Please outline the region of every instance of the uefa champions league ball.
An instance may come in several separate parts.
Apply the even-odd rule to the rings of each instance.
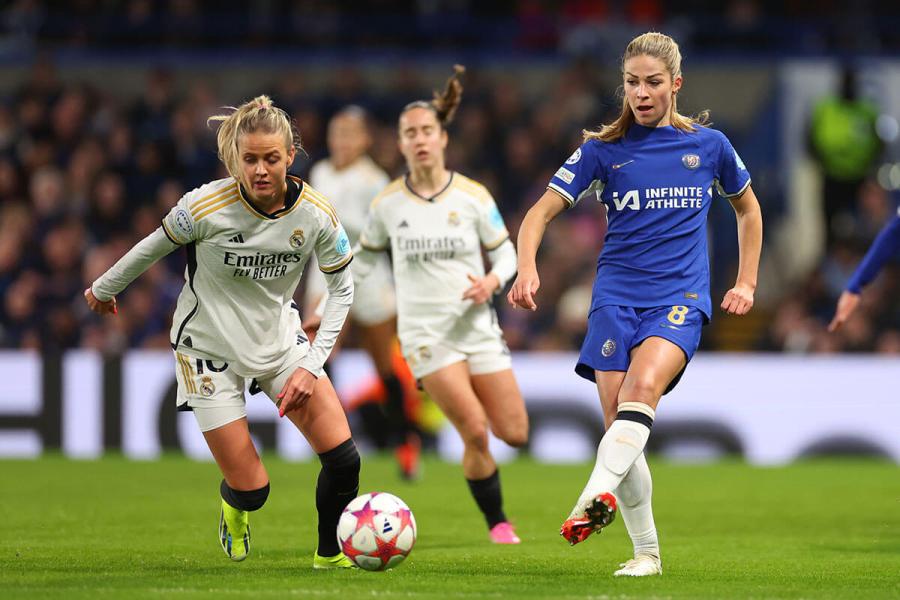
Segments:
[[[337,529],[338,542],[343,553],[360,568],[371,571],[389,570],[401,563],[412,549],[416,540],[417,526],[412,512],[402,500],[389,493],[374,492],[359,496],[349,503],[341,515]]]

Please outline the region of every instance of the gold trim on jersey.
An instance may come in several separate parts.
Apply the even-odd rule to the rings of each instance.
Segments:
[[[177,241],[175,236],[171,234],[171,232],[166,224],[165,219],[161,219],[161,225],[165,235],[171,242],[181,246],[181,243]]]
[[[221,209],[237,202],[239,197],[235,194],[222,199],[211,205],[207,205],[202,211],[192,215],[195,223],[207,216]]]
[[[404,179],[402,178],[397,178],[391,182],[380,192],[375,197],[370,204],[369,211],[373,210],[384,198],[393,194],[397,191],[405,186]]]
[[[197,392],[196,384],[193,380],[193,370],[190,364],[190,361],[188,357],[180,353],[176,352],[176,357],[180,367],[185,386],[187,393],[196,394]]]
[[[325,197],[321,193],[308,186],[299,200],[301,201],[305,199],[320,209],[328,215],[334,227],[337,227],[339,220],[334,209]]]
[[[466,192],[473,196],[482,203],[489,203],[494,200],[492,196],[485,186],[470,178],[460,175],[456,182],[461,191]]]
[[[320,270],[324,273],[333,273],[340,270],[348,264],[354,258],[351,252],[344,260],[337,264],[332,266],[324,267],[320,266]]]
[[[359,240],[359,244],[361,248],[368,251],[375,252],[383,252],[387,250],[388,246],[381,247],[377,247],[369,244],[363,241],[362,236],[360,236]]]

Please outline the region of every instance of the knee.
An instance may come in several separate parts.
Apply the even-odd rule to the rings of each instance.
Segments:
[[[511,423],[507,423],[497,431],[495,431],[496,435],[503,441],[510,446],[518,448],[527,445],[529,434],[529,423],[526,415],[525,418]]]
[[[488,433],[487,424],[481,420],[477,422],[469,422],[465,423],[461,426],[459,431],[465,446],[469,449],[475,450],[481,452],[486,452],[488,449]]]
[[[651,377],[635,377],[624,384],[619,396],[619,403],[630,402],[639,402],[651,405],[655,405],[656,401],[660,395],[659,387]]]
[[[270,486],[268,482],[263,486],[257,489],[251,490],[236,490],[230,487],[223,478],[220,487],[220,493],[223,499],[227,503],[234,508],[247,511],[253,511],[257,510],[263,506],[267,500],[270,490]]]

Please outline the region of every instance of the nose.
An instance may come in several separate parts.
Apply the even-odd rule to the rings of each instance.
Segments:
[[[262,161],[258,161],[256,165],[255,170],[255,174],[260,175],[265,175],[266,173],[265,167]]]
[[[641,98],[647,98],[648,96],[646,84],[642,83],[638,86],[637,92],[637,96]]]

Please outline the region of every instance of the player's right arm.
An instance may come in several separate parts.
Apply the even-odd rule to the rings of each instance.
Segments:
[[[521,307],[534,311],[537,307],[533,297],[540,287],[540,282],[536,265],[536,255],[547,226],[562,211],[574,205],[595,188],[597,182],[602,179],[599,169],[598,142],[588,141],[575,151],[555,173],[542,197],[528,211],[520,227],[517,239],[518,262],[517,277],[507,297],[508,301],[514,308]]]
[[[90,309],[99,314],[113,314],[117,312],[115,297],[148,268],[180,246],[196,240],[196,227],[194,219],[188,207],[188,195],[184,196],[163,220],[160,227],[137,244],[89,287],[83,293]]]

